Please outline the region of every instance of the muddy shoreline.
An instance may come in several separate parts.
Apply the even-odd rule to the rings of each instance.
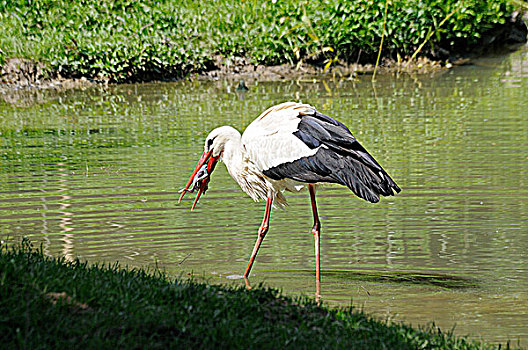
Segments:
[[[248,82],[257,81],[269,81],[292,80],[311,78],[323,78],[352,79],[360,75],[373,74],[375,66],[371,64],[338,64],[325,71],[323,67],[309,64],[293,65],[286,64],[274,66],[254,65],[246,63],[243,58],[232,60],[225,60],[217,65],[215,69],[203,72],[190,74],[186,79],[197,80],[243,80]],[[59,76],[52,77],[48,76],[44,64],[25,59],[9,59],[0,70],[0,92],[7,90],[46,89],[66,89],[111,83],[103,80],[95,80],[84,78],[66,78]],[[455,65],[469,63],[468,59],[442,65],[439,61],[435,61],[424,58],[419,58],[411,62],[399,62],[385,60],[382,65],[378,66],[376,74],[406,73],[413,74],[430,74],[448,69]],[[153,79],[148,81],[174,81],[181,80],[181,78],[159,80]]]
[[[376,68],[374,64],[338,63],[326,70],[323,66],[308,63],[294,65],[286,64],[271,66],[248,64],[244,58],[238,57],[233,59],[217,58],[215,67],[211,70],[189,74],[186,78],[177,77],[165,79],[154,79],[127,82],[136,83],[162,81],[176,81],[184,79],[193,80],[225,80],[250,82],[259,81],[272,81],[327,78],[338,79],[353,79],[362,75],[373,75],[375,70],[377,74],[395,74],[428,75],[444,72],[454,67],[464,65],[471,65],[477,59],[485,56],[491,52],[484,54],[473,54],[445,61],[436,60],[425,57],[419,57],[412,61],[408,60],[399,62],[394,60],[384,59],[382,63]],[[0,69],[0,94],[4,94],[8,91],[20,90],[47,89],[58,90],[87,87],[96,85],[119,84],[105,80],[89,79],[85,77],[77,78],[68,78],[57,75],[51,75],[43,63],[33,61],[28,59],[13,58],[8,60]],[[505,47],[501,47],[500,51],[492,51],[493,54],[505,54],[516,50],[524,44]]]
[[[395,74],[428,75],[444,72],[456,66],[473,64],[475,60],[491,52],[484,54],[476,54],[463,56],[445,61],[430,59],[426,57],[418,57],[412,61],[408,60],[399,62],[394,60],[384,59],[377,68],[374,64],[344,63],[340,62],[325,70],[324,66],[306,63],[294,65],[286,64],[273,66],[255,65],[246,62],[244,58],[238,57],[229,59],[219,57],[215,58],[216,63],[213,69],[207,71],[191,73],[186,78],[176,77],[165,79],[154,79],[127,82],[134,83],[165,81],[176,81],[184,79],[193,80],[225,80],[250,82],[259,81],[272,81],[327,78],[336,79],[353,79],[362,75],[372,75],[375,69],[377,74]],[[119,84],[105,80],[89,79],[85,77],[77,78],[69,78],[58,75],[51,75],[43,63],[33,61],[28,59],[13,58],[8,60],[0,69],[0,94],[4,94],[8,91],[21,90],[47,89],[58,90],[87,87],[96,85]],[[491,53],[508,54],[523,45],[504,47]]]

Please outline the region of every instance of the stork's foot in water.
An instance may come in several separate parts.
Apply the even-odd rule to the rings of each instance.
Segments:
[[[320,234],[321,224],[318,215],[317,207],[316,205],[315,188],[314,184],[309,184],[309,191],[312,209],[312,212],[314,220],[314,224],[312,228],[312,232],[314,236],[315,263],[316,277],[316,295],[315,293],[316,300],[319,304],[320,292],[320,284],[321,286],[320,277]]]
[[[316,225],[314,225],[314,229],[312,229],[312,232],[314,236],[315,256],[316,281],[316,288],[315,297],[318,304],[319,304],[321,295],[321,289],[320,256],[320,233],[319,229],[315,229]]]
[[[273,195],[269,195],[267,198],[264,216],[263,221],[258,231],[258,236],[252,253],[245,271],[244,276],[246,278],[248,278],[253,264],[261,244],[269,228],[269,223],[272,205],[273,199]]]
[[[249,290],[253,289],[252,288],[250,284],[249,279],[246,277],[244,277],[246,288]]]
[[[321,306],[322,301],[321,298],[322,297],[318,291],[316,291],[315,298],[315,300],[318,306]]]

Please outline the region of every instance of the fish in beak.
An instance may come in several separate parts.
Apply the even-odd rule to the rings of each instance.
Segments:
[[[185,187],[181,191],[180,189],[181,194],[178,203],[180,203],[186,192],[193,192],[198,188],[198,192],[191,208],[193,211],[201,195],[205,193],[208,188],[208,184],[210,180],[210,176],[212,173],[220,157],[219,155],[215,157],[212,155],[213,151],[211,150],[203,153],[190,177],[190,178]]]

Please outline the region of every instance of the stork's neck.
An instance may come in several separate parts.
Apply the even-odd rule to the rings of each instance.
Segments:
[[[225,141],[222,155],[222,159],[225,164],[228,171],[232,178],[238,183],[242,190],[248,194],[253,200],[257,201],[260,199],[268,199],[273,189],[268,181],[262,175],[250,158],[246,151],[242,141],[242,137],[239,132],[231,128],[232,130],[223,134]],[[279,205],[285,205],[284,197],[281,194],[278,198],[275,192]]]
[[[236,134],[232,133],[226,141],[224,147],[222,155],[222,161],[224,162],[229,173],[233,179],[238,182],[238,180],[243,169],[243,152],[240,133],[237,130]]]

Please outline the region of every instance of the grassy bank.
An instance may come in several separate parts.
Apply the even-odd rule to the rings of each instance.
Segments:
[[[99,1],[93,0],[76,1],[58,0],[0,0],[0,64],[10,58],[27,58],[44,63],[49,71],[68,77],[84,77],[118,81],[133,81],[157,78],[178,78],[192,72],[207,71],[220,64],[233,63],[273,65],[285,63],[312,62],[323,66],[344,62],[374,63],[383,31],[385,34],[382,57],[396,58],[409,56],[425,42],[420,53],[440,55],[465,51],[482,44],[483,37],[505,23],[514,9],[509,0],[426,0],[356,1],[337,0],[300,2],[295,0],[273,1],[256,1],[217,0],[209,1],[183,0],[178,1],[132,0]],[[388,4],[385,26],[384,21],[386,4]]]
[[[280,349],[284,348],[403,349],[480,349],[489,347],[444,333],[435,328],[415,329],[404,325],[381,322],[353,309],[337,309],[317,306],[312,300],[285,297],[275,290],[260,288],[249,290],[243,288],[216,286],[190,281],[172,280],[156,271],[150,273],[143,270],[123,270],[116,265],[104,266],[91,266],[78,261],[72,262],[44,257],[40,251],[31,248],[26,241],[20,247],[12,248],[0,247],[0,344],[8,349],[23,348],[98,348],[267,348]]]

